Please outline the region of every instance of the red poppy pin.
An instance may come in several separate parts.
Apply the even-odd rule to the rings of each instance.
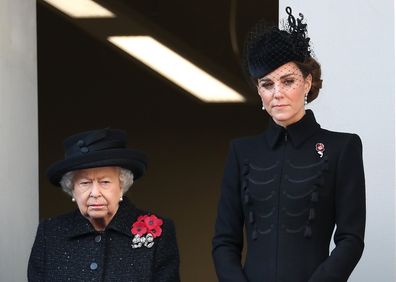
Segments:
[[[325,147],[323,143],[318,143],[315,145],[316,149],[316,150],[320,157],[322,158],[325,150]]]
[[[162,232],[162,228],[161,227],[163,223],[162,219],[157,218],[155,215],[142,215],[138,217],[137,221],[133,223],[131,230],[131,234],[135,235],[132,241],[133,242],[132,247],[135,248],[139,248],[143,246],[150,248],[154,245],[154,239],[160,236]]]

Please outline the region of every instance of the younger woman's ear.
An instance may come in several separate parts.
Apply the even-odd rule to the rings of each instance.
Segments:
[[[310,73],[305,79],[305,89],[307,93],[311,88],[312,84],[312,76]]]

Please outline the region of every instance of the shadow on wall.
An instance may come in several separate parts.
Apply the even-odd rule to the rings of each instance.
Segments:
[[[149,156],[149,168],[146,175],[134,184],[128,194],[132,202],[140,208],[149,210],[173,219],[176,225],[181,258],[181,269],[182,281],[216,281],[211,256],[211,241],[224,163],[230,139],[241,136],[257,134],[265,128],[267,117],[261,110],[260,103],[235,105],[201,103],[187,95],[177,88],[141,67],[135,65],[109,47],[98,42],[77,28],[38,5],[39,129],[40,153],[40,218],[45,218],[67,212],[75,208],[70,198],[59,189],[51,186],[45,176],[46,168],[56,160],[63,158],[62,142],[65,137],[83,130],[107,127],[125,129],[128,133],[130,147],[144,150]]]

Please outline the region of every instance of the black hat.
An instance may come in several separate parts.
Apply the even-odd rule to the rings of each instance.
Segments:
[[[127,136],[124,130],[108,129],[100,129],[79,133],[64,139],[65,159],[58,161],[50,166],[47,171],[47,175],[51,183],[60,187],[60,181],[64,174],[70,171],[91,168],[109,166],[118,166],[130,170],[134,176],[135,181],[143,175],[147,167],[147,157],[142,151],[126,149],[127,141]]]
[[[270,27],[262,22],[258,23],[249,34],[245,46],[245,58],[249,75],[253,78],[259,78],[264,76],[286,63],[293,61],[303,62],[308,56],[309,58],[311,52],[309,44],[310,38],[306,36],[307,30],[307,25],[302,23],[303,15],[299,14],[300,18],[296,20],[292,13],[291,7],[287,7],[286,11],[288,15],[288,22],[284,29],[282,30],[275,26]]]

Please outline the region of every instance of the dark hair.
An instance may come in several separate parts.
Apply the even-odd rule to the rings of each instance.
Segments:
[[[317,60],[316,61],[313,57],[309,57],[304,60],[304,62],[293,61],[293,63],[295,63],[302,73],[304,78],[306,78],[310,73],[312,77],[312,85],[307,97],[307,101],[308,103],[316,99],[322,86],[321,71],[321,67]]]

